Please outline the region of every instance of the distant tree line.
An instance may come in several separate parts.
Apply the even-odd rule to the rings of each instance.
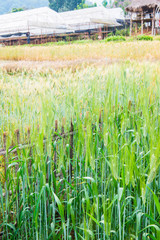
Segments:
[[[98,6],[95,4],[87,4],[85,0],[23,0],[23,2],[20,0],[8,0],[2,1],[0,0],[0,14],[4,14],[4,13],[21,11],[27,9],[36,8],[41,7],[48,6],[52,9],[58,12],[67,11],[71,10],[85,8]],[[132,1],[130,0],[113,0],[115,1],[109,0],[102,0],[102,3],[104,7],[109,7],[107,6],[114,7],[122,7],[123,9]]]
[[[81,0],[49,0],[49,4],[50,8],[58,12],[60,12],[70,10],[74,10],[77,6],[78,5],[83,1]]]
[[[48,6],[49,4],[48,0],[22,0],[24,1],[20,0],[0,0],[0,14],[2,14],[12,12],[12,9],[29,9],[41,7]]]
[[[50,8],[58,12],[68,11],[71,10],[84,8],[95,7],[98,5],[96,3],[91,5],[86,4],[86,1],[84,0],[49,0],[49,4]]]
[[[86,0],[82,0],[80,4],[76,6],[78,7],[75,9],[82,9],[86,8],[95,7],[98,5],[95,3],[91,5],[86,4],[85,1]]]
[[[50,8],[58,12],[66,11],[71,10],[85,8],[98,6],[95,4],[86,4],[86,1],[84,0],[49,0],[49,4]],[[105,7],[120,7],[124,9],[125,11],[126,6],[132,1],[130,0],[113,0],[115,1],[109,0],[102,0],[102,5]]]
[[[12,8],[11,12],[13,13],[16,12],[20,12],[25,10],[25,8]]]
[[[115,0],[113,3],[113,7],[121,7],[125,12],[125,8],[131,3],[131,0]]]

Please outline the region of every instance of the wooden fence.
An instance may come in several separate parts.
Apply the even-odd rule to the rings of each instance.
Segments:
[[[36,147],[36,143],[31,144],[31,133],[29,128],[26,133],[27,135],[27,142],[23,144],[20,144],[21,140],[20,139],[20,131],[18,128],[15,132],[15,142],[17,143],[12,145],[14,146],[7,147],[7,133],[3,133],[3,147],[0,151],[0,156],[2,156],[4,161],[5,183],[1,185],[4,190],[4,192],[0,197],[0,201],[2,196],[2,198],[5,198],[11,196],[18,191],[18,195],[22,189],[19,182],[18,183],[18,190],[16,188],[11,190],[9,184],[10,181],[13,181],[10,179],[8,179],[7,171],[8,167],[10,164],[8,161],[11,153],[11,160],[12,158],[12,153],[14,156],[14,160],[19,158],[18,157],[18,153],[24,150],[25,149],[29,150],[28,152],[31,157],[32,151]],[[58,128],[58,121],[56,120],[52,135],[48,138],[44,137],[43,140],[43,147],[44,149],[46,143],[50,141],[53,143],[57,142],[57,141],[62,139],[62,140],[66,138],[69,144],[69,150],[68,154],[69,160],[68,165],[65,170],[66,175],[68,180],[68,183],[71,184],[74,176],[74,171],[76,166],[73,161],[74,161],[74,149],[75,145],[74,140],[74,136],[78,133],[78,129],[74,129],[74,125],[71,119],[70,126],[70,131],[65,133],[64,128],[64,120],[63,118],[61,128],[62,129]],[[48,159],[46,157],[46,182],[49,183],[50,175],[49,170],[50,170],[54,172],[54,178],[58,180],[61,179],[61,173],[57,170],[56,166],[59,164],[57,164],[58,156],[58,144],[56,144],[55,147],[54,151],[52,153],[52,164],[51,168],[49,168]],[[28,176],[32,178],[32,162],[29,162],[27,166],[28,168]],[[14,165],[10,168],[13,168],[16,174],[20,167],[20,163],[17,161],[16,165]],[[1,239],[6,236],[5,235],[5,231],[3,227],[2,226],[0,233],[0,239]],[[102,132],[102,126],[101,113],[100,111],[99,122],[99,131]],[[96,126],[97,125],[93,124],[92,123],[92,130],[93,132]],[[55,189],[56,193],[56,189],[53,181],[53,186]],[[15,173],[15,179],[18,178]],[[13,225],[16,227],[17,222]],[[85,126],[83,130],[86,130]],[[30,157],[28,161],[31,161]],[[39,125],[38,127],[38,132],[39,130]],[[63,143],[64,145],[64,140]],[[19,204],[19,199],[18,202]]]
[[[51,35],[47,35],[33,36],[30,38],[30,44],[36,44],[34,45],[40,44],[44,44],[50,42],[66,41],[70,41],[84,39],[91,39],[96,40],[97,38],[97,34],[99,34],[99,31],[94,31],[90,33],[86,32],[75,33],[65,34],[61,34],[57,35],[55,34]],[[0,44],[3,44],[4,46],[21,45],[27,44],[27,37],[10,37],[12,38],[8,38],[0,39]],[[104,37],[108,36],[106,35],[112,31],[101,31],[102,37],[102,38],[106,38]]]
[[[20,140],[20,131],[19,129],[15,130],[15,134],[16,144],[11,144],[13,145],[8,148],[7,147],[7,134],[5,131],[3,134],[3,148],[0,149],[0,156],[3,156],[4,158],[4,164],[5,176],[6,178],[6,174],[8,162],[8,158],[10,154],[17,154],[17,151],[21,151],[25,149],[31,149],[35,147],[36,145],[36,143],[32,143],[31,145],[30,128],[28,128],[27,133],[27,142],[25,143],[21,143]],[[62,120],[61,131],[58,131],[58,122],[56,119],[55,124],[53,131],[53,133],[48,140],[45,136],[43,140],[43,145],[49,141],[49,139],[52,139],[52,142],[56,142],[61,139],[64,139],[68,137],[70,138],[69,142],[70,148],[70,154],[69,152],[70,158],[70,164],[68,172],[71,181],[72,175],[72,170],[73,172],[72,166],[73,154],[74,144],[74,140],[73,142],[74,135],[79,131],[76,129],[74,129],[74,126],[72,121],[71,119],[70,126],[70,131],[65,133],[64,128],[64,122],[65,124],[64,117]],[[54,153],[55,177],[56,175],[57,155],[57,151],[55,151]],[[102,131],[102,117],[101,112],[100,110],[99,117],[99,123],[100,131]],[[39,124],[37,127],[37,132],[39,132]],[[95,124],[94,123],[92,126],[93,130],[95,126]],[[18,170],[18,165],[17,168]]]
[[[15,132],[16,140],[17,144],[15,144],[7,148],[7,135],[6,131],[3,135],[3,148],[0,149],[0,156],[3,156],[4,158],[4,164],[5,178],[6,176],[8,162],[8,158],[10,154],[17,154],[17,151],[21,151],[25,149],[31,149],[35,147],[36,145],[36,143],[31,144],[30,137],[30,129],[27,130],[27,134],[28,142],[26,143],[20,144],[20,131],[18,128]],[[70,159],[72,162],[73,156],[73,140],[74,134],[78,131],[74,131],[74,127],[71,119],[70,130],[70,131],[65,133],[64,130],[64,120],[62,120],[62,122],[61,133],[58,132],[58,122],[56,119],[55,123],[54,134],[53,133],[50,137],[52,140],[52,142],[59,141],[57,140],[63,139],[67,137],[70,137],[70,141],[69,139],[70,145]],[[54,155],[54,163],[56,167],[57,161],[57,153],[55,150]],[[72,178],[72,163],[70,163],[69,172],[70,178]],[[43,145],[49,141],[45,136],[43,140]],[[56,174],[56,168],[55,170],[55,176]],[[37,128],[38,128],[39,131],[39,125]]]

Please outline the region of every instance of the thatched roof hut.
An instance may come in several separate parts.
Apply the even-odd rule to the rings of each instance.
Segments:
[[[132,0],[131,4],[126,8],[126,11],[133,12],[139,12],[146,9],[153,9],[157,7],[160,7],[160,0]]]
[[[136,30],[139,23],[141,23],[141,34],[143,34],[144,26],[145,28],[144,24],[147,23],[147,27],[149,26],[151,27],[152,35],[155,35],[155,33],[157,26],[157,21],[160,28],[159,22],[160,18],[160,0],[132,0],[131,4],[125,10],[131,13],[130,18],[130,36],[132,33],[132,24],[135,23],[136,25]],[[133,18],[134,13],[136,13],[136,18]],[[157,15],[157,19],[156,17]],[[137,30],[136,31],[137,33]]]

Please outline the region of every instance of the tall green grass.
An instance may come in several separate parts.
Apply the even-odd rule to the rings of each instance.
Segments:
[[[19,128],[21,133],[20,139],[21,143],[28,141],[25,133],[30,126],[30,142],[36,146],[18,152],[15,156],[11,151],[6,154],[7,169],[6,176],[1,168],[0,195],[0,232],[4,232],[2,239],[83,239],[87,240],[92,239],[120,240],[160,239],[160,205],[159,201],[160,195],[160,78],[159,62],[155,64],[147,63],[140,64],[134,63],[127,63],[125,64],[102,67],[90,67],[82,69],[70,69],[56,72],[52,71],[40,73],[32,72],[15,73],[12,75],[2,72],[0,76],[0,94],[2,115],[0,115],[1,133],[7,132],[7,148],[16,141],[14,130]],[[65,117],[64,131],[69,133],[71,118],[75,129],[74,140],[73,159],[70,159],[70,137],[56,139],[51,137],[55,132],[54,120],[59,120],[59,126],[56,134],[60,135],[62,126],[61,121]],[[71,163],[73,171],[71,180],[68,170]],[[44,137],[48,140],[43,144]],[[55,162],[55,152],[57,157]]]

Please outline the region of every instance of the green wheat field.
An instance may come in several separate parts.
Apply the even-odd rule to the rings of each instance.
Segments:
[[[0,69],[0,147],[5,154],[0,151],[0,239],[5,240],[56,240],[135,240],[160,240],[160,61],[131,61],[127,60],[120,63],[105,64],[97,66],[90,65],[56,70],[48,69],[42,71],[26,70],[19,70],[13,71],[5,69]],[[18,140],[15,134],[19,131]],[[59,124],[55,129],[55,121]]]

